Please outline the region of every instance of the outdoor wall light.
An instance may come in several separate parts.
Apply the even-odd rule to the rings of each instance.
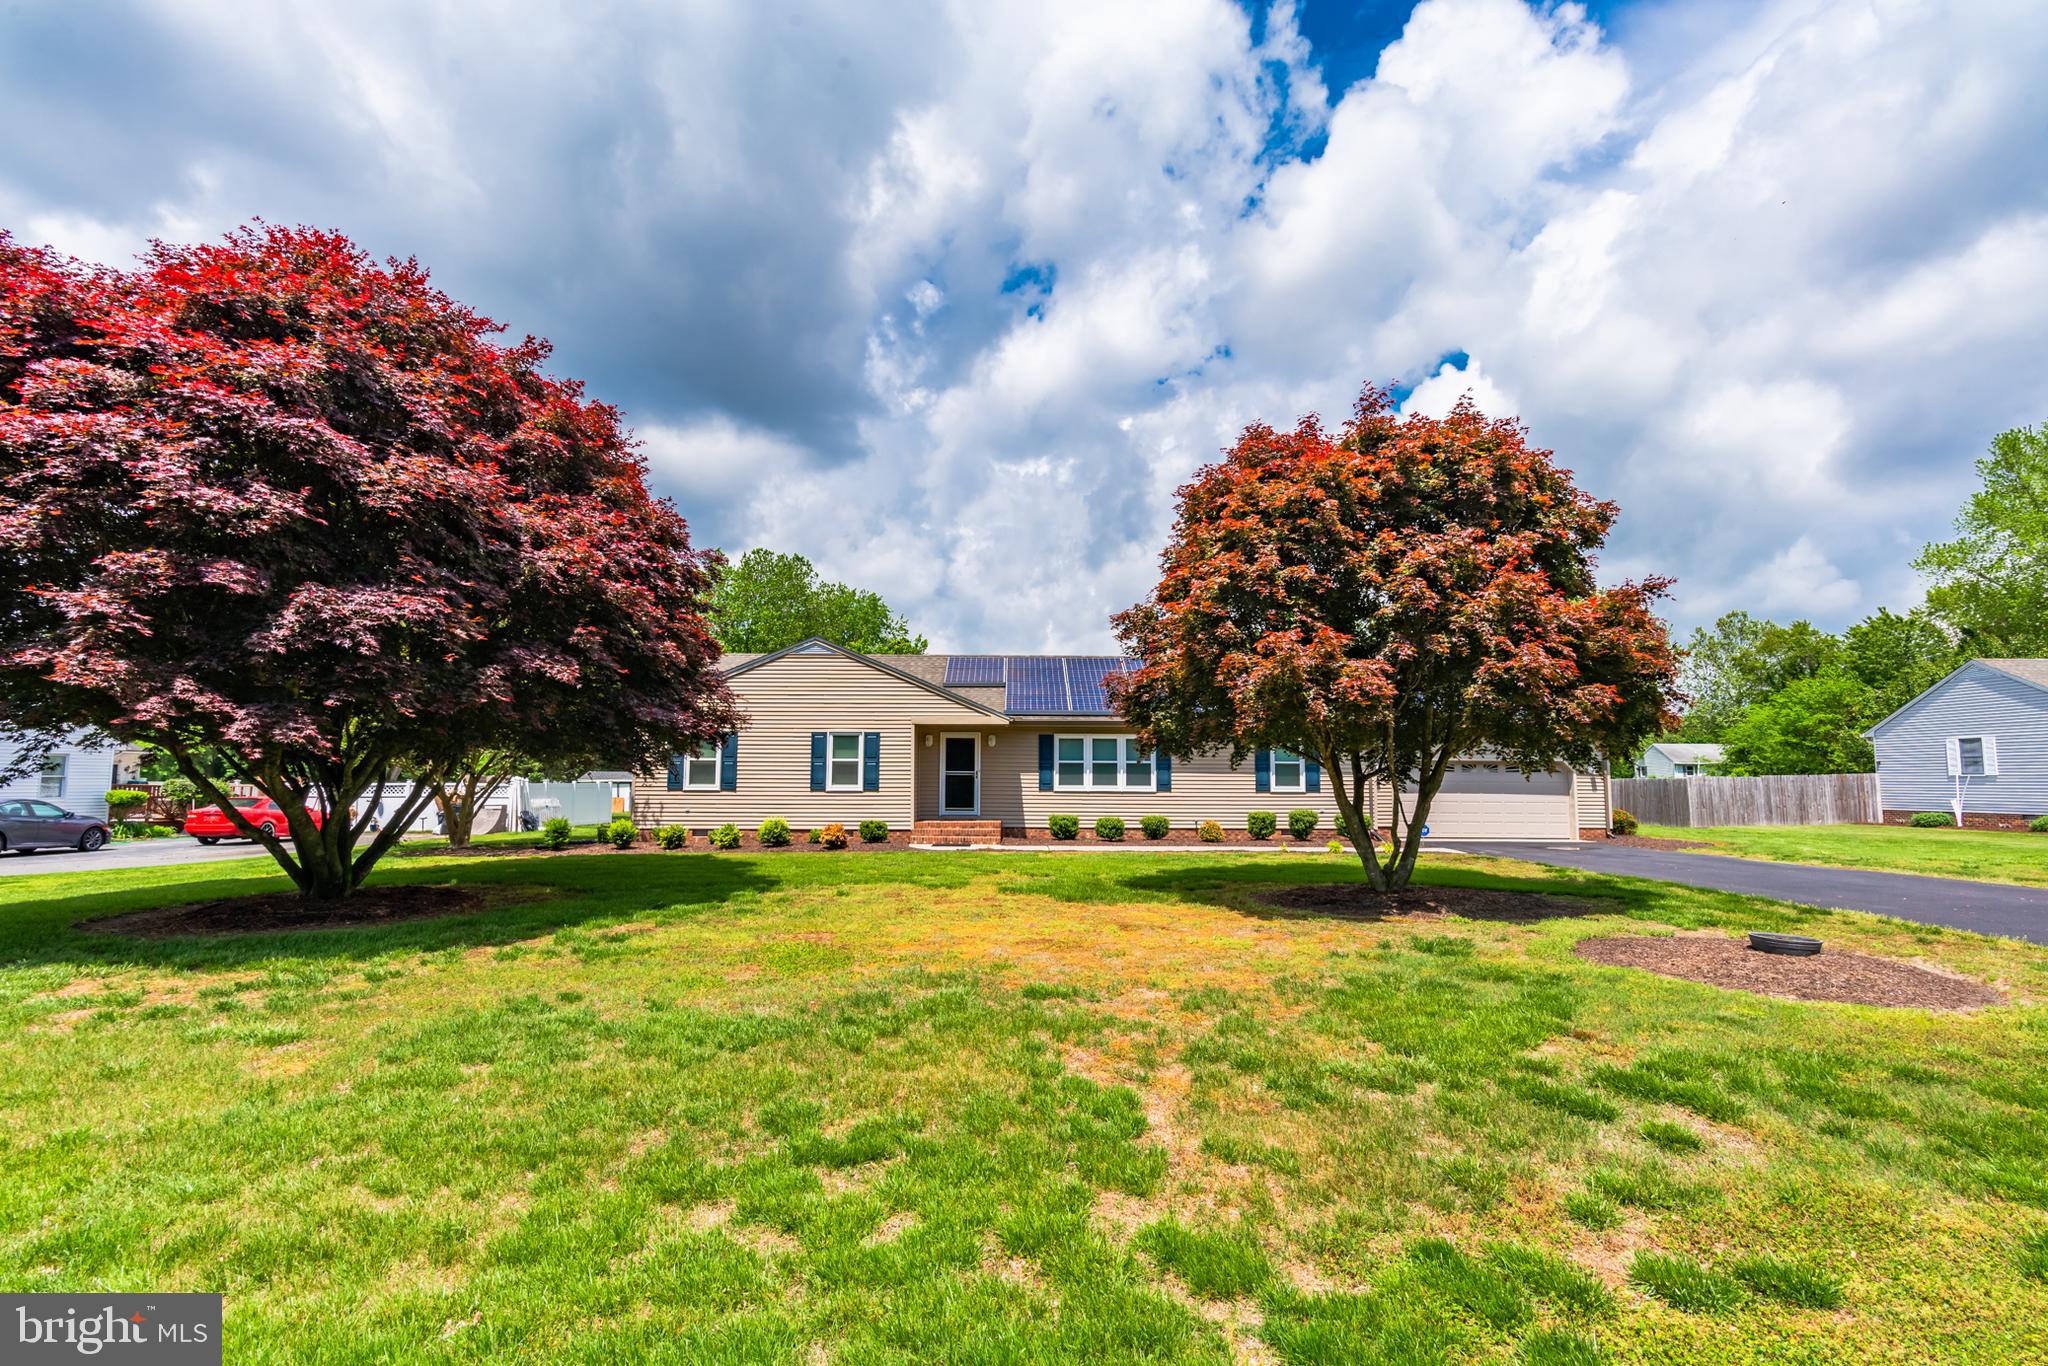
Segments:
[[[928,748],[933,747],[934,743],[934,737],[928,733],[925,738],[925,746]]]
[[[994,748],[996,744],[996,737],[992,732],[986,736],[988,747]]]

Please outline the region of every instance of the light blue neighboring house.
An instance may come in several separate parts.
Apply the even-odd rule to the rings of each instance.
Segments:
[[[1660,742],[1649,745],[1634,767],[1634,776],[1638,778],[1666,778],[1695,776],[1712,772],[1725,762],[1725,750],[1720,744]]]
[[[2048,811],[2048,659],[1973,659],[1865,732],[1876,754],[1881,806],[1887,821],[1898,821],[1920,811],[1950,811],[1959,824],[2013,829]]]
[[[81,730],[66,736],[61,744],[43,754],[38,762],[23,776],[11,782],[0,782],[0,798],[42,798],[73,812],[103,819],[107,816],[105,793],[111,788],[134,779],[135,754],[110,737],[95,731]],[[21,752],[20,745],[0,739],[0,771],[10,766]]]

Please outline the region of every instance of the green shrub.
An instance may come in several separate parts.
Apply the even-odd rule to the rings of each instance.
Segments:
[[[1203,821],[1198,828],[1198,835],[1201,842],[1212,843],[1221,842],[1224,838],[1224,831],[1220,823],[1212,819]]]
[[[1703,1145],[1699,1136],[1691,1129],[1681,1124],[1663,1120],[1652,1120],[1644,1123],[1641,1128],[1641,1135],[1655,1146],[1668,1152],[1681,1153],[1698,1151]]]
[[[682,825],[670,824],[659,828],[655,834],[655,840],[659,847],[665,850],[674,850],[684,848],[688,840],[688,829]]]
[[[842,850],[848,847],[848,836],[843,824],[834,822],[813,831],[818,843],[824,848],[830,850]]]
[[[1909,825],[1914,828],[1942,828],[1953,827],[1956,823],[1952,814],[1947,812],[1919,812],[1910,817]]]
[[[2029,822],[2027,829],[2033,833],[2048,834],[2048,815],[2042,815]]]
[[[1145,837],[1150,840],[1161,840],[1169,833],[1171,826],[1169,817],[1155,814],[1142,817],[1140,821],[1140,828]]]
[[[709,843],[715,848],[721,850],[733,850],[739,848],[741,841],[741,832],[733,823],[727,823],[712,830],[708,836]]]
[[[540,834],[539,843],[542,848],[552,850],[565,849],[569,843],[573,828],[570,821],[563,817],[552,817],[543,823]]]
[[[116,788],[106,791],[104,799],[107,806],[110,821],[120,821],[126,819],[126,813],[144,806],[148,800],[148,792],[127,788]]]
[[[1613,812],[1610,829],[1611,834],[1625,837],[1635,835],[1639,828],[1639,822],[1633,814],[1624,809],[1616,808]]]
[[[808,843],[816,845],[821,843],[821,831],[819,827],[812,827],[807,833],[806,838]]]
[[[1344,847],[1341,841],[1337,839],[1331,839],[1325,847],[1327,852],[1331,854],[1338,854],[1342,852]]]
[[[1788,1261],[1764,1255],[1740,1258],[1728,1268],[1735,1279],[1759,1296],[1796,1307],[1831,1310],[1839,1307],[1844,1299],[1841,1279],[1824,1268],[1809,1262]]]
[[[788,845],[791,839],[791,830],[787,821],[782,818],[769,818],[761,823],[757,830],[757,841],[765,847],[780,847]]]
[[[887,822],[876,819],[866,819],[859,822],[858,833],[864,842],[874,843],[887,841],[889,835],[889,828]]]
[[[166,779],[162,784],[160,790],[165,801],[175,804],[189,805],[199,798],[199,789],[195,783],[181,775]]]
[[[1734,1308],[1742,1300],[1742,1286],[1732,1277],[1709,1269],[1691,1258],[1676,1254],[1640,1253],[1633,1258],[1629,1270],[1629,1280],[1650,1294],[1679,1310],[1701,1313],[1718,1313]]]
[[[638,829],[635,823],[630,817],[620,816],[605,824],[599,831],[600,837],[618,849],[628,849],[637,839]]]
[[[1079,818],[1073,814],[1053,813],[1048,816],[1048,830],[1053,838],[1061,840],[1072,840],[1077,838],[1080,826]]]
[[[1247,831],[1254,840],[1264,840],[1270,838],[1277,830],[1277,818],[1274,812],[1266,811],[1250,811],[1247,816]]]
[[[1113,816],[1098,817],[1094,825],[1094,832],[1098,840],[1114,842],[1122,841],[1125,837],[1126,829],[1125,823],[1121,818]]]
[[[1295,808],[1288,813],[1287,824],[1290,836],[1297,841],[1306,841],[1312,838],[1318,829],[1320,821],[1319,813],[1310,808]]]

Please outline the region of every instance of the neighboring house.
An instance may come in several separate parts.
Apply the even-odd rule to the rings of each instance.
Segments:
[[[1649,746],[1634,767],[1634,776],[1638,778],[1664,778],[1697,776],[1711,772],[1725,762],[1724,746],[1713,744],[1659,742]]]
[[[0,784],[0,798],[35,797],[45,799],[75,813],[106,819],[105,792],[119,785],[116,780],[117,762],[130,753],[118,741],[96,731],[80,730],[66,736],[64,742],[45,755],[38,767],[24,777]],[[21,747],[0,740],[0,768],[11,766]]]
[[[1241,832],[1251,810],[1316,809],[1325,837],[1336,829],[1335,804],[1318,766],[1283,750],[1261,750],[1236,769],[1221,751],[1178,762],[1143,751],[1108,704],[1103,681],[1129,662],[1100,656],[862,655],[813,638],[770,655],[726,655],[720,664],[749,721],[738,733],[673,758],[665,771],[635,775],[632,812],[643,827],[679,824],[700,831],[730,822],[749,831],[778,816],[799,832],[825,823],[880,819],[891,826],[986,840],[1043,831],[1051,813],[1074,813],[1086,829],[1101,815],[1121,816],[1138,842],[1138,818],[1162,813],[1183,831],[1211,818]],[[1454,764],[1428,821],[1433,838],[1567,839],[1604,836],[1609,820],[1606,776],[1559,769],[1529,778],[1498,762],[1477,758]],[[1391,808],[1384,791],[1375,797],[1373,819],[1384,826]]]
[[[1897,823],[1920,811],[1950,811],[1962,825],[2018,829],[2033,817],[2048,813],[2048,659],[1976,659],[1967,663],[1864,733],[1874,745],[1884,820]]]

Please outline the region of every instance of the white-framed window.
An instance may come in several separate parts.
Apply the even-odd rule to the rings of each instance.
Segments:
[[[1270,790],[1278,792],[1306,792],[1306,766],[1301,756],[1295,752],[1274,746],[1270,752]]]
[[[39,772],[38,796],[49,798],[59,798],[65,795],[68,761],[68,755],[49,755],[42,762]]]
[[[683,787],[688,790],[716,790],[718,786],[719,741],[707,739],[684,757]]]
[[[827,790],[840,791],[860,791],[863,787],[862,732],[832,732],[827,735]]]
[[[1965,777],[1993,776],[1997,773],[1996,740],[1987,736],[1962,736],[1950,740],[1950,768],[1953,775]]]
[[[1060,735],[1055,738],[1055,785],[1056,789],[1151,791],[1156,786],[1153,756],[1131,736],[1101,735]]]

